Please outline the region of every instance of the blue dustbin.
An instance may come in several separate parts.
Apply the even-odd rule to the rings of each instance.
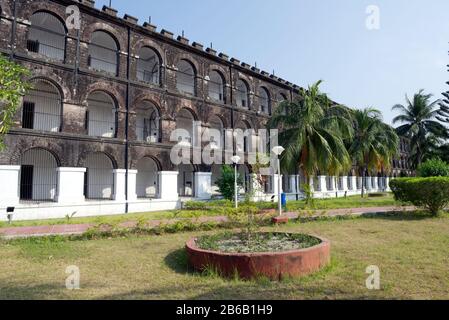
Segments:
[[[287,205],[287,195],[284,193],[282,193],[281,196],[281,204],[283,208],[284,206],[284,209]]]

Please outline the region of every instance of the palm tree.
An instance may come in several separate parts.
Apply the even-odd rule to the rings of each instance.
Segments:
[[[382,115],[378,109],[371,108],[353,111],[354,127],[354,136],[350,143],[349,150],[351,157],[362,171],[362,196],[364,198],[366,181],[366,173],[374,171],[380,172],[390,168],[393,158],[398,152],[399,138],[394,129],[383,122]]]
[[[440,140],[448,137],[447,129],[437,120],[441,113],[439,106],[440,101],[438,100],[431,102],[432,94],[424,94],[424,90],[420,90],[414,97],[412,102],[406,95],[406,106],[400,104],[393,106],[393,111],[398,110],[401,114],[393,119],[393,123],[404,123],[396,129],[399,135],[407,137],[411,139],[413,166],[415,169],[431,151],[428,147],[434,143],[428,142],[429,138]]]
[[[333,175],[348,169],[352,164],[343,140],[352,136],[352,128],[349,111],[345,106],[333,105],[326,95],[320,92],[319,87],[322,81],[318,81],[306,90],[302,90],[299,98],[292,102],[283,102],[273,115],[268,125],[271,128],[280,128],[279,141],[286,149],[282,156],[281,161],[283,168],[291,172],[301,170],[307,180],[318,172],[327,172]]]

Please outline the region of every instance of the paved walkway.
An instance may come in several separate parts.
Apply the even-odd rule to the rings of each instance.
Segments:
[[[71,225],[34,226],[26,227],[22,227],[0,228],[0,238],[9,239],[17,238],[38,237],[59,235],[66,236],[83,234],[91,228],[95,226],[95,224],[73,224]],[[390,212],[413,211],[415,207],[373,207],[371,208],[334,209],[332,210],[317,210],[315,215],[310,216],[313,217],[320,217],[325,211],[325,216],[329,216],[331,217],[352,215],[357,216],[368,214],[378,214]],[[156,220],[148,222],[148,227],[153,228],[165,224],[172,224],[187,219],[174,219],[170,220]],[[198,219],[191,219],[192,221],[203,222],[215,222],[222,223],[228,220],[226,217],[222,217],[202,217]],[[128,222],[120,224],[120,227],[127,228],[131,228],[136,226],[136,222]],[[299,215],[296,213],[285,213],[284,215],[291,219],[298,219]]]

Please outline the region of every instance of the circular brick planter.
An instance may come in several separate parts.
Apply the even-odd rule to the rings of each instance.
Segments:
[[[231,277],[237,273],[242,279],[251,279],[262,276],[267,277],[272,280],[279,280],[285,277],[295,277],[307,275],[318,271],[325,266],[330,263],[330,242],[324,238],[316,237],[322,241],[319,245],[305,249],[281,252],[231,254],[204,250],[198,248],[195,238],[189,240],[186,245],[189,263],[195,270],[200,271],[210,267],[218,271],[222,276]]]

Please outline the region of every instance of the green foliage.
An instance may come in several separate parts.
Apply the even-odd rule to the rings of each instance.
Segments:
[[[315,204],[314,195],[312,187],[307,183],[306,183],[302,185],[302,190],[306,199],[304,199],[306,207],[314,208]]]
[[[435,216],[437,215],[449,205],[449,177],[433,177],[429,178],[405,178],[395,179],[390,182],[390,186],[397,200],[405,202],[412,202],[415,206],[427,209]]]
[[[218,208],[231,208],[235,205],[229,200],[217,200],[215,201],[189,201],[185,203],[184,204],[183,209],[188,210],[199,210],[210,211],[214,210]]]
[[[220,193],[221,193],[226,200],[230,200],[231,202],[234,198],[235,192],[235,172],[233,167],[224,165],[222,168],[222,170],[220,178],[218,179],[216,183],[219,188]],[[243,181],[242,177],[238,174],[237,181],[239,188],[243,186]]]
[[[26,91],[30,89],[30,85],[24,80],[30,74],[28,70],[21,66],[11,61],[0,55],[0,150],[4,149],[4,137],[9,131],[13,123],[13,120],[21,101],[22,97],[25,95]]]
[[[449,175],[449,164],[439,159],[430,159],[432,160],[428,160],[420,165],[419,166],[417,172],[418,170],[418,175],[421,177],[448,177]]]

